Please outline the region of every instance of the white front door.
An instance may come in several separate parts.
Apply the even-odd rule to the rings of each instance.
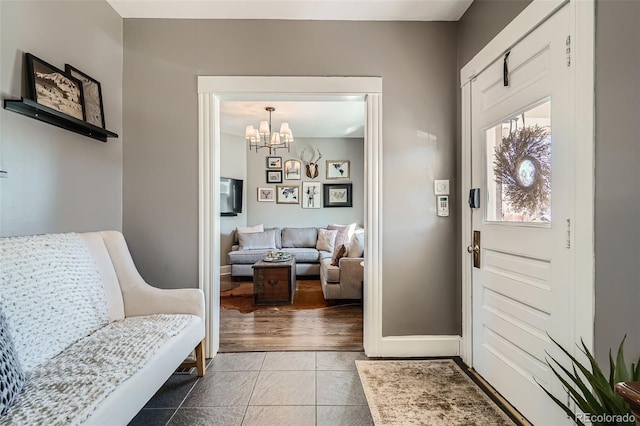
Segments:
[[[566,52],[570,13],[565,6],[511,49],[508,58],[508,86],[503,83],[504,59],[497,60],[471,82],[471,100],[472,187],[480,189],[480,207],[472,210],[472,229],[479,232],[479,267],[473,267],[473,366],[488,382],[533,423],[539,425],[555,425],[569,423],[565,415],[542,390],[536,382],[552,390],[564,402],[568,398],[545,362],[546,352],[557,355],[549,336],[569,348],[573,347],[573,317],[571,302],[573,248],[571,244],[570,228],[574,213],[572,188],[574,172],[573,106],[571,102],[571,74]]]

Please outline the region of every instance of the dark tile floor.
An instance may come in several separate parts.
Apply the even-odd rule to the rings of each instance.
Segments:
[[[367,359],[362,352],[251,352],[251,353],[219,353],[209,364],[206,376],[200,379],[194,375],[174,374],[129,424],[133,426],[174,425],[230,425],[264,426],[349,425],[374,425],[355,366],[355,359]]]

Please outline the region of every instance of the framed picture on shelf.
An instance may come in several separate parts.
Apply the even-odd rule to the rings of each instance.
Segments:
[[[273,188],[258,188],[257,191],[257,201],[260,202],[274,202],[275,200],[275,189]]]
[[[105,125],[104,110],[100,83],[96,80],[79,70],[69,64],[65,64],[65,69],[66,73],[81,81],[83,88],[83,94],[85,114],[85,122],[104,129]]]
[[[276,185],[276,203],[281,204],[300,204],[299,187],[300,186],[281,185]]]
[[[343,184],[323,184],[324,207],[352,207],[352,183],[345,183]]]
[[[326,179],[350,179],[350,160],[326,160]]]
[[[282,178],[282,173],[284,173],[280,170],[267,170],[266,173],[266,183],[282,183],[283,179]]]
[[[322,196],[321,183],[317,182],[302,182],[302,208],[318,209],[322,207],[321,200]]]
[[[40,104],[80,120],[85,120],[85,113],[83,97],[83,86],[81,81],[46,62],[29,53],[26,53],[27,84],[30,98]]]
[[[267,168],[270,169],[281,169],[282,167],[282,157],[268,156],[266,158]]]
[[[298,160],[286,160],[284,167],[284,171],[285,175],[284,176],[286,180],[301,180],[301,162]]]

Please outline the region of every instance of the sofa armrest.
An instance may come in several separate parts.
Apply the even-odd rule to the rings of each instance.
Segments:
[[[198,289],[160,289],[147,284],[136,269],[123,236],[119,231],[105,231],[100,233],[105,243],[117,275],[124,303],[125,317],[159,314],[189,314],[198,316],[204,320],[205,316],[204,293]]]
[[[365,259],[361,258],[347,258],[345,257],[340,259],[339,263],[340,273],[341,297],[345,299],[360,299],[361,297],[363,274],[363,268],[360,263]]]

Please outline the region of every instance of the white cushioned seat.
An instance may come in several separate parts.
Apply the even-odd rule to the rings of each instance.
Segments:
[[[88,417],[95,415],[94,411],[117,387],[148,364],[149,360],[173,337],[185,332],[189,328],[202,328],[203,324],[199,317],[188,315],[154,315],[127,318],[113,322],[71,345],[51,360],[37,367],[28,374],[26,387],[7,417],[2,419],[3,424],[12,425],[39,424],[83,424]],[[116,424],[113,412],[109,412],[109,417],[101,420],[106,423]],[[189,354],[181,350],[180,358],[184,359]],[[133,398],[132,394],[127,394],[126,398]],[[126,400],[120,402],[126,404]]]

